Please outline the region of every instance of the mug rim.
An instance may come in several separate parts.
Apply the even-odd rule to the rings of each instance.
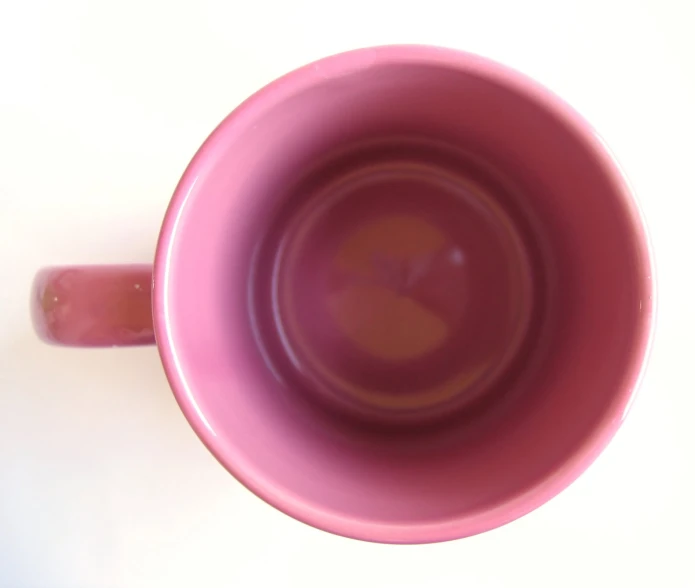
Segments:
[[[624,173],[606,144],[586,120],[564,101],[536,81],[509,67],[483,57],[460,50],[421,45],[390,45],[358,49],[329,56],[289,72],[256,92],[228,114],[203,143],[187,167],[175,190],[164,217],[156,249],[153,276],[153,319],[156,342],[167,378],[179,406],[201,441],[219,462],[240,482],[264,501],[293,518],[319,529],[350,538],[381,543],[432,543],[467,537],[499,527],[531,512],[561,492],[585,471],[609,443],[625,419],[644,376],[654,336],[656,301],[653,251],[642,212]],[[395,64],[446,67],[468,75],[475,75],[496,83],[530,100],[558,118],[571,129],[601,165],[615,187],[615,197],[622,199],[636,245],[647,268],[645,289],[650,295],[645,302],[642,322],[622,387],[604,418],[573,454],[568,456],[552,473],[517,495],[494,506],[462,517],[435,522],[394,524],[376,520],[354,518],[315,506],[309,501],[286,490],[277,488],[249,463],[227,451],[216,438],[207,423],[183,377],[170,333],[171,323],[167,305],[168,277],[177,227],[187,200],[206,162],[228,142],[227,135],[235,132],[238,121],[257,118],[271,108],[329,78],[347,75],[372,67]]]

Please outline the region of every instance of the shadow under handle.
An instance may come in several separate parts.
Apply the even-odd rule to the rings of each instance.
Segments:
[[[38,335],[45,341],[52,344],[77,347],[113,347],[155,344],[152,316],[152,292],[153,282],[151,265],[124,265],[96,266],[69,266],[44,268],[37,273],[32,287],[31,310],[34,327]]]

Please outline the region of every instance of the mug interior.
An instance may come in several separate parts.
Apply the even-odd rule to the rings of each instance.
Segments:
[[[475,56],[435,48],[391,46],[337,55],[294,72],[258,92],[222,122],[193,160],[176,191],[164,223],[155,265],[154,310],[158,345],[177,400],[203,441],[229,470],[265,500],[297,518],[336,533],[375,541],[422,542],[465,536],[491,528],[528,512],[570,482],[603,447],[624,417],[641,371],[651,332],[652,302],[651,265],[642,223],[620,170],[592,130],[562,102],[520,75]]]

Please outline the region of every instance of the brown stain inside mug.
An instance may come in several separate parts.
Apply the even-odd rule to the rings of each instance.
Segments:
[[[331,313],[342,333],[362,350],[379,359],[394,361],[403,361],[424,355],[440,346],[448,337],[450,328],[445,320],[412,296],[412,289],[430,278],[431,260],[445,245],[446,239],[441,230],[422,219],[404,215],[396,215],[381,219],[359,228],[344,242],[334,260],[334,270],[346,277],[345,287],[330,297],[328,304]]]

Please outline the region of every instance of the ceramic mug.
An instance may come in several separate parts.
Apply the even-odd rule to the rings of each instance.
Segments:
[[[170,385],[182,410],[203,443],[235,477],[265,501],[301,521],[336,534],[377,542],[420,543],[461,538],[497,527],[533,510],[571,483],[603,449],[625,417],[641,376],[652,335],[654,300],[651,253],[641,216],[623,174],[602,141],[581,117],[554,95],[520,74],[478,56],[434,47],[392,46],[356,50],[312,63],[269,84],[233,111],[206,140],[183,175],[164,217],[153,266],[69,267],[43,269],[34,281],[33,310],[36,329],[46,341],[73,346],[157,345]]]

